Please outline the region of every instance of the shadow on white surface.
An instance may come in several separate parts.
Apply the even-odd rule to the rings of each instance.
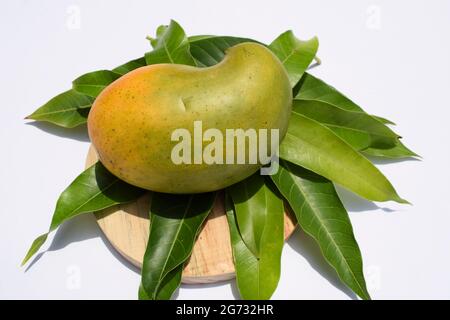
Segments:
[[[126,267],[136,273],[140,275],[140,269],[133,265],[119,254],[112,246],[98,226],[93,215],[91,214],[86,214],[75,217],[68,221],[58,228],[52,241],[48,249],[38,254],[31,262],[28,266],[25,271],[26,272],[45,255],[46,252],[58,251],[73,243],[74,243],[100,237],[105,245],[114,257]]]
[[[230,289],[234,298],[237,300],[241,300],[241,299],[238,288],[237,287],[235,278],[232,279],[218,282],[214,283],[196,284],[183,284],[182,283],[181,288],[190,289],[205,289],[217,287],[222,286],[228,286]],[[174,294],[172,298],[173,300],[178,298],[179,294],[178,289],[175,294]]]
[[[241,300],[241,297],[239,293],[239,289],[237,287],[235,278],[232,279],[228,280],[226,280],[214,283],[190,284],[183,284],[182,283],[181,288],[190,289],[204,289],[217,287],[224,286],[229,286],[229,287],[233,296],[236,300]],[[172,299],[177,299],[179,294],[177,289],[177,292],[173,295]]]
[[[47,122],[34,121],[30,122],[27,122],[26,125],[32,126],[41,130],[47,133],[63,138],[70,139],[83,142],[90,142],[89,138],[86,124],[78,126],[74,128],[64,128]]]
[[[304,257],[311,267],[315,270],[332,285],[347,295],[350,299],[357,300],[357,296],[346,286],[340,281],[336,272],[327,262],[322,255],[318,246],[312,238],[299,228],[298,227],[287,242],[291,248]]]
[[[361,212],[361,213],[370,211],[379,210],[388,213],[394,212],[398,211],[387,207],[381,207],[374,203],[370,201],[366,200],[351,192],[339,186],[336,186],[336,190],[341,200],[348,212],[352,213],[353,212]]]

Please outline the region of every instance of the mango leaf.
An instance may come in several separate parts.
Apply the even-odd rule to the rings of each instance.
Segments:
[[[189,65],[196,65],[194,58],[191,56],[189,48],[189,42],[183,29],[176,21],[172,20],[169,26],[161,31],[161,34],[157,37],[156,42],[152,43],[152,46],[154,43],[154,50],[145,54],[145,58],[148,65],[162,63],[182,64]]]
[[[152,300],[150,296],[146,293],[142,285],[142,282],[139,286],[138,293],[138,299],[141,300]]]
[[[148,244],[146,250],[143,261],[142,272],[142,287],[148,297],[153,300],[158,299],[158,293],[164,287],[164,283],[172,283],[172,280],[164,280],[168,277],[171,277],[170,273],[185,262],[189,257],[192,251],[194,243],[204,221],[211,210],[215,197],[215,193],[206,193],[189,195],[153,193],[150,212],[150,228]]]
[[[46,240],[49,233],[53,231],[64,222],[80,214],[93,212],[107,208],[117,204],[129,202],[136,199],[147,191],[128,184],[113,175],[99,162],[87,169],[82,173],[63,191],[58,200],[48,232],[38,237],[32,244],[21,265],[23,265],[36,253]]]
[[[327,103],[345,110],[351,111],[355,111],[364,112],[362,108],[349,99],[334,88],[323,81],[315,77],[306,72],[296,87],[297,93],[294,99],[301,100],[311,100],[323,102]]]
[[[167,275],[163,280],[156,296],[156,300],[170,300],[173,294],[181,284],[182,274],[184,264],[182,264],[171,271]],[[139,300],[152,300],[150,296],[146,293],[141,283],[139,289],[138,296]]]
[[[108,85],[121,76],[133,70],[146,65],[143,57],[128,62],[115,68],[111,71],[106,70],[89,73],[77,78],[74,82],[74,88],[55,97],[26,118],[41,121],[46,121],[67,128],[72,128],[87,122],[87,118],[95,97]]]
[[[124,75],[136,69],[141,67],[146,66],[146,62],[144,57],[140,57],[142,58],[135,59],[128,62],[113,69],[112,72],[116,73],[117,74]]]
[[[227,49],[236,45],[240,43],[249,42],[257,42],[253,39],[224,36],[196,36],[190,38],[190,51],[192,55],[196,61],[198,66],[206,67],[215,65],[221,61],[224,57]]]
[[[192,43],[196,41],[210,38],[220,37],[221,36],[207,35],[196,35],[192,36],[188,36],[188,40],[191,44]]]
[[[287,134],[280,146],[280,157],[308,169],[337,183],[359,195],[369,200],[378,201],[387,201],[392,200],[401,203],[408,203],[407,201],[399,197],[392,185],[380,171],[368,160],[330,130],[316,121],[292,112]]]
[[[229,187],[228,192],[232,198],[240,233],[244,242],[253,254],[258,258],[260,255],[260,248],[264,230],[268,227],[267,219],[273,212],[277,212],[281,208],[282,212],[283,203],[265,184],[264,178],[258,172],[246,179]]]
[[[350,111],[339,108],[327,103],[313,100],[294,100],[293,105],[293,112],[317,121],[326,126],[330,129],[342,139],[348,143],[357,150],[362,150],[370,147],[385,148],[394,147],[398,141],[398,135],[396,134],[386,126],[371,116],[363,112]]]
[[[177,290],[181,283],[184,264],[181,264],[171,271],[164,277],[159,289],[158,292],[156,299],[159,300],[168,300],[172,298],[173,293]]]
[[[362,153],[368,156],[381,157],[385,158],[398,159],[414,157],[420,158],[420,155],[419,155],[408,148],[399,140],[395,147],[389,148],[368,148],[362,151]]]
[[[365,283],[361,253],[354,236],[352,227],[349,217],[336,192],[332,182],[310,171],[282,160],[278,172],[271,177],[278,189],[287,200],[294,212],[298,222],[302,229],[316,240],[326,260],[336,271],[340,279],[359,296],[364,299],[370,299]]]
[[[305,73],[296,88],[297,93],[294,99],[304,101],[312,101],[325,103],[344,110],[363,113],[367,116],[364,117],[371,117],[385,127],[384,131],[397,136],[386,124],[394,124],[392,121],[378,116],[370,116],[359,106],[334,88],[323,81],[315,77],[308,73]],[[395,158],[399,158],[417,156],[416,154],[397,141],[395,145],[381,145],[377,144],[368,146],[370,147],[363,152],[369,155],[374,155],[382,157]],[[342,130],[333,130],[337,133],[349,143],[360,151],[363,144],[357,144],[358,139],[357,134],[351,135],[347,132],[342,135]]]
[[[396,125],[395,123],[390,120],[383,117],[378,116],[374,115],[371,116],[373,117],[379,121],[380,122],[387,125]]]
[[[55,97],[49,101],[30,115],[25,118],[30,119],[49,122],[67,128],[72,128],[84,123],[85,123],[89,112],[89,108],[92,106],[93,100],[91,97],[78,93],[73,90],[69,90]]]
[[[319,45],[317,37],[315,37],[307,41],[302,41],[296,38],[292,31],[289,30],[283,33],[274,40],[268,47],[273,51],[284,65],[289,77],[292,88],[299,82],[307,68],[308,68],[316,55]]]
[[[266,214],[264,218],[264,230],[262,231],[259,250],[259,256],[254,255],[253,253],[245,243],[239,231],[240,226],[230,198],[227,194],[226,196],[226,209],[228,224],[229,224],[234,263],[235,264],[237,285],[242,298],[254,300],[270,299],[277,286],[280,277],[281,261],[281,256],[284,240],[284,218],[283,201],[266,186],[263,186],[264,192],[268,197],[268,202],[272,202],[270,210],[263,209]],[[254,211],[246,212],[251,215],[256,214],[260,215]]]
[[[149,40],[152,47],[154,49],[157,47],[159,39],[160,38],[164,35],[165,31],[167,30],[169,26],[167,25],[161,25],[157,27],[156,32],[156,37],[154,38],[150,36],[146,36],[147,40]]]
[[[365,112],[363,109],[333,87],[321,80],[306,72],[296,87],[296,93],[295,99],[300,100],[317,101],[327,103],[345,110],[359,112]],[[385,118],[378,116],[371,116],[383,124],[395,125],[395,123]]]
[[[79,77],[73,81],[73,89],[78,92],[89,96],[94,98],[98,96],[103,89],[116,80],[122,75],[109,70],[99,70],[101,71],[96,71],[85,74]]]

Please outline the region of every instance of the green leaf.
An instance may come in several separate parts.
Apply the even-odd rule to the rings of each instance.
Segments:
[[[218,37],[220,36],[208,35],[196,35],[192,36],[189,36],[188,39],[189,42],[192,43],[196,41],[205,39]]]
[[[260,255],[260,249],[264,231],[268,225],[267,220],[269,215],[277,211],[281,208],[282,212],[283,203],[265,184],[264,178],[258,172],[246,179],[229,187],[227,189],[233,201],[240,233],[243,240],[252,253],[258,258]]]
[[[21,264],[21,266],[25,265],[29,260],[40,248],[45,242],[48,236],[48,232],[37,237],[33,242],[28,251]]]
[[[161,25],[157,27],[156,32],[156,38],[150,37],[152,36],[147,36],[147,38],[150,42],[151,46],[155,49],[155,48],[158,44],[159,38],[161,38],[169,26],[167,25]]]
[[[192,251],[194,243],[204,221],[211,210],[215,197],[215,193],[206,193],[189,195],[153,193],[150,212],[150,230],[148,243],[144,257],[142,271],[142,285],[147,296],[151,299],[158,299],[158,293],[162,288],[164,283],[173,283],[164,279],[171,276],[169,273],[184,263],[189,257]]]
[[[112,175],[99,161],[78,176],[62,193],[58,199],[48,233],[41,235],[34,241],[22,263],[23,265],[36,253],[46,240],[48,234],[57,228],[64,222],[80,214],[93,212],[107,208],[117,204],[129,202],[136,199],[147,191],[133,186],[132,186]]]
[[[268,201],[272,202],[270,206],[271,210],[263,209],[266,215],[264,218],[264,230],[262,231],[259,250],[259,256],[254,255],[242,238],[239,230],[238,221],[231,200],[227,195],[225,201],[228,224],[229,224],[233,255],[236,272],[237,285],[242,299],[261,300],[270,299],[278,284],[280,275],[281,265],[281,256],[284,240],[284,218],[283,201],[279,198],[270,190],[264,185],[264,192],[268,197]],[[261,216],[256,211],[249,211],[248,214]]]
[[[315,77],[308,73],[305,73],[301,80],[296,88],[297,94],[295,97],[296,100],[302,100],[322,102],[348,111],[361,112],[366,113],[363,109],[334,88],[323,81]],[[386,125],[386,124],[395,125],[395,123],[385,118],[377,116],[370,116],[373,118]]]
[[[294,100],[293,105],[293,112],[317,121],[326,126],[330,129],[342,139],[348,143],[357,150],[362,150],[371,147],[385,148],[394,147],[397,143],[398,139],[398,135],[396,134],[386,126],[366,113],[360,112],[350,111],[339,108],[327,103],[313,100]]]
[[[393,122],[384,118],[376,116],[370,116],[360,107],[334,88],[323,81],[307,73],[306,72],[296,88],[298,92],[295,98],[296,100],[326,103],[341,109],[349,111],[364,113],[366,118],[371,117],[385,127],[385,132],[390,131],[391,133],[397,135],[385,124],[394,124]],[[386,145],[380,145],[376,144],[364,150],[364,154],[390,158],[401,158],[418,156],[400,142],[396,141],[396,144],[392,146]],[[355,135],[357,134],[350,135],[348,131],[344,133],[338,130],[333,130],[354,147],[360,151],[364,143],[357,141],[361,138]]]
[[[417,154],[408,148],[399,140],[397,144],[397,145],[391,148],[369,148],[362,151],[363,154],[370,156],[380,157],[394,159],[399,159],[413,157],[419,157],[420,159],[420,155]]]
[[[112,71],[106,70],[99,70],[101,71],[96,71],[85,74],[79,77],[73,81],[73,89],[78,92],[89,96],[94,98],[98,96],[103,89],[116,80],[121,77],[121,74],[116,73]]]
[[[141,300],[152,300],[150,296],[146,293],[143,287],[142,283],[141,283],[138,290],[138,299]]]
[[[283,33],[274,40],[269,46],[269,47],[281,61],[287,71],[292,87],[296,85],[302,77],[307,68],[308,68],[316,55],[319,45],[317,37],[315,37],[307,41],[302,41],[296,38],[292,31],[289,30]]]
[[[173,294],[181,284],[182,274],[184,264],[182,264],[177,267],[168,273],[166,277],[162,281],[155,300],[170,300]],[[152,300],[150,296],[146,293],[141,283],[139,289],[138,296],[139,300]]]
[[[347,213],[336,192],[332,182],[312,172],[282,160],[278,172],[271,177],[281,193],[287,200],[294,212],[298,222],[302,229],[316,240],[326,260],[336,271],[341,280],[359,296],[364,299],[370,299],[365,283],[361,253],[354,236],[352,227]]]
[[[333,87],[329,85],[323,81],[315,77],[308,73],[305,73],[301,80],[296,88],[298,92],[294,99],[301,100],[311,100],[323,102],[327,103],[345,110],[351,111],[355,111],[364,112],[364,110],[352,101],[338,91]]]
[[[292,113],[287,134],[280,146],[280,157],[308,169],[337,183],[359,195],[369,200],[378,201],[387,201],[392,200],[401,203],[408,203],[407,201],[399,197],[392,185],[380,171],[368,160],[335,134],[331,130],[317,122],[296,113]]]
[[[87,122],[87,118],[95,97],[108,85],[125,74],[133,70],[146,65],[143,57],[128,62],[115,68],[111,71],[105,70],[97,71],[85,74],[73,81],[73,89],[67,91],[55,97],[26,118],[41,121],[46,121],[67,128],[72,128]]]
[[[154,44],[154,50],[145,54],[145,58],[148,65],[162,63],[182,64],[189,65],[196,65],[194,58],[191,56],[189,48],[189,42],[182,27],[176,22],[172,20],[169,26],[163,30],[161,35],[156,40]]]
[[[201,66],[205,67],[212,66],[220,62],[224,57],[227,49],[236,45],[240,43],[249,42],[258,42],[253,39],[224,36],[196,36],[190,38],[190,51],[192,55],[196,61],[198,66]]]
[[[164,277],[159,289],[158,292],[156,299],[159,300],[170,300],[174,292],[177,290],[181,283],[184,264],[181,264],[171,271]]]
[[[49,101],[30,115],[25,118],[30,119],[49,122],[67,128],[72,128],[84,123],[86,123],[89,110],[93,102],[92,98],[83,94],[78,93],[73,90],[69,90],[55,97]]]
[[[146,66],[146,62],[144,57],[140,57],[142,58],[135,59],[128,62],[113,69],[112,72],[116,73],[117,74],[124,75],[136,69],[141,67]]]
[[[383,117],[372,115],[372,117],[373,117],[379,121],[380,122],[387,125],[396,125],[395,123],[390,120]]]

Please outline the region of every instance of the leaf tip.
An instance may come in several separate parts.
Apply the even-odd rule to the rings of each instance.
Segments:
[[[32,253],[31,255],[29,251],[23,259],[20,265],[20,267],[22,267],[27,264],[27,263],[29,260],[33,255]]]
[[[396,197],[398,198],[394,199],[394,200],[399,203],[402,204],[412,205],[412,203],[407,200],[402,198],[398,196]]]
[[[37,252],[47,239],[48,233],[45,233],[36,238],[33,242],[31,246],[23,260],[22,259],[21,267],[25,265],[29,260],[30,258],[34,256],[36,252]]]
[[[317,43],[318,44],[319,44],[319,40],[318,36],[314,36],[310,39],[313,41]]]
[[[412,151],[411,150],[412,156],[413,157],[420,159],[418,160],[423,160],[423,157],[420,155]]]

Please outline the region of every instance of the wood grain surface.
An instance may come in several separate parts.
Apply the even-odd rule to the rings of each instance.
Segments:
[[[235,275],[228,225],[224,208],[223,197],[217,197],[215,204],[196,241],[190,260],[184,268],[182,283],[212,283],[232,279]],[[115,206],[95,214],[99,226],[112,245],[123,257],[134,265],[140,268],[147,243],[149,228],[149,221],[148,216],[150,204],[150,195],[145,195],[133,203]],[[285,239],[289,237],[296,228],[290,213],[285,213]],[[98,159],[95,149],[91,146],[89,150],[86,162],[86,168],[95,163]]]

